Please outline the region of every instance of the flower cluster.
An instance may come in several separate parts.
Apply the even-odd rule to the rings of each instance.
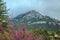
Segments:
[[[2,24],[0,24],[0,40],[42,40],[41,36],[39,36],[35,38],[32,34],[33,33],[31,33],[28,31],[26,29],[23,23],[22,25],[22,29],[21,31],[19,27],[18,30],[15,30],[13,26],[12,25],[8,26],[8,27],[7,31],[4,30],[2,26]]]

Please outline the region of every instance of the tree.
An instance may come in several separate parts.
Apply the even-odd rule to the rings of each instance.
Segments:
[[[8,15],[6,7],[6,3],[2,0],[0,0],[0,23],[2,23],[2,26],[6,28],[7,24]]]
[[[59,35],[60,35],[60,30],[56,31],[56,34]]]

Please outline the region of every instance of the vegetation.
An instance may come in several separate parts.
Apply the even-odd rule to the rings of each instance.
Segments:
[[[55,40],[59,40],[60,38],[59,39],[58,37],[59,36],[54,36],[56,35],[60,35],[60,34],[56,34],[59,32],[60,32],[60,31],[54,32],[47,31],[42,29],[38,30],[40,29],[32,29],[28,31],[24,26],[24,24],[22,24],[22,29],[21,31],[19,27],[18,30],[15,30],[13,25],[9,25],[7,29],[9,29],[7,31],[3,30],[2,24],[1,26],[0,24],[1,29],[0,30],[0,40]],[[57,38],[58,38],[58,39],[55,39]]]
[[[15,28],[14,23],[11,25],[7,25],[8,16],[7,15],[7,11],[6,7],[5,2],[4,2],[1,0],[0,1],[0,40],[60,40],[60,30],[59,30],[55,32],[49,31],[42,29],[32,29],[28,30],[26,29],[24,24],[22,22],[22,30],[20,30],[19,26],[17,31],[16,28],[15,30],[14,26]],[[7,29],[6,31],[6,27],[8,27]]]
[[[2,23],[2,26],[6,28],[7,26],[7,22],[8,14],[7,16],[8,12],[7,14],[6,3],[2,0],[0,0],[0,23]]]

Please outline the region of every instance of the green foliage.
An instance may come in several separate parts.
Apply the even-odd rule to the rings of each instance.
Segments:
[[[7,23],[8,15],[7,11],[6,4],[3,0],[0,0],[0,22],[1,22],[3,27],[6,28],[7,27]]]
[[[55,33],[59,35],[60,35],[60,30]]]
[[[0,32],[0,37],[1,39],[2,35]]]
[[[4,33],[5,37],[6,35],[7,40],[11,40],[8,35],[9,34],[6,30]]]
[[[39,36],[40,35],[40,31],[37,29],[38,30],[33,30],[34,36],[35,37]]]

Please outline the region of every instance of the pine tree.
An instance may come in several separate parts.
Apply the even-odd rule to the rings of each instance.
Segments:
[[[6,28],[7,24],[8,14],[7,16],[8,12],[7,14],[6,3],[2,0],[0,0],[0,23],[2,23],[2,26]]]

